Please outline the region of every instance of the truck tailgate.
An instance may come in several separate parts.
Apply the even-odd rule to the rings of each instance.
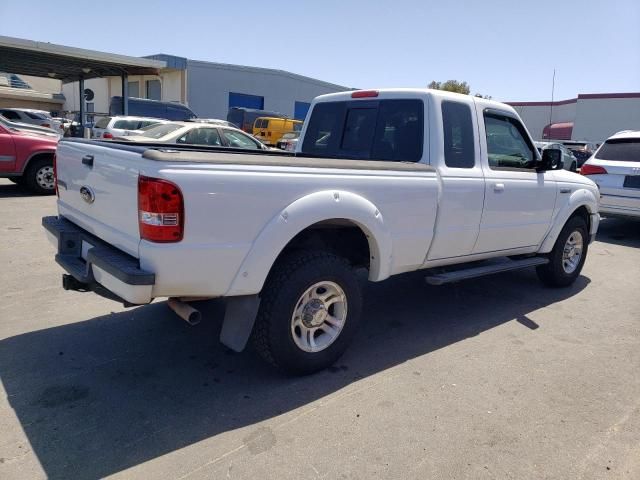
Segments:
[[[56,157],[56,164],[59,194],[58,207],[59,214],[86,230],[114,246],[137,258],[139,242],[137,183],[138,183],[138,164],[142,161],[141,154],[137,151],[130,151],[90,142],[77,143],[61,141],[58,147]]]

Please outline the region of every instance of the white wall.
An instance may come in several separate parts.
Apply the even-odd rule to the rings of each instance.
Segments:
[[[587,140],[597,142],[602,142],[615,133],[622,130],[640,130],[640,98],[604,98],[600,99],[578,99],[576,117],[572,136],[573,140]]]
[[[96,78],[87,80],[84,83],[85,89],[91,89],[94,93],[94,111],[97,113],[108,113],[109,102],[108,89],[109,78]],[[80,107],[79,96],[79,82],[71,82],[73,83],[63,84],[62,91],[65,97],[64,111],[79,111]]]
[[[149,75],[141,76],[128,76],[128,82],[139,81],[140,98],[146,98],[146,86],[145,81],[150,80],[161,80],[161,99],[164,101],[176,101],[184,103],[182,93],[182,75],[187,73],[179,70],[169,70],[171,71],[162,72],[160,76]],[[108,113],[110,100],[111,96],[119,96],[122,94],[121,81],[121,77],[107,77],[85,80],[85,89],[88,88],[94,91],[95,96],[93,101],[95,112],[100,113]],[[66,100],[64,106],[64,110],[71,111],[79,111],[79,82],[73,82],[62,86],[62,92],[65,96]]]
[[[559,105],[554,105],[552,111],[549,105],[530,105],[522,106],[514,105],[513,108],[517,111],[534,139],[535,140],[541,140],[544,127],[550,123],[573,122],[576,115],[576,102]]]

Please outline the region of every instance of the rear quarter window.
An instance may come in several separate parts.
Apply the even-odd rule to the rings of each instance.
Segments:
[[[640,138],[636,139],[619,139],[607,140],[596,153],[595,158],[603,160],[627,161],[632,162],[640,162]]]
[[[131,130],[135,130],[138,129],[139,121],[137,120],[118,120],[116,121],[115,121],[112,128],[117,129]]]
[[[108,125],[111,120],[111,117],[102,117],[96,122],[94,126],[97,128],[103,129],[107,128]]]
[[[316,104],[311,115],[303,143],[302,152],[310,155],[352,159],[417,162],[423,157],[424,105],[421,100],[411,99],[329,102]]]

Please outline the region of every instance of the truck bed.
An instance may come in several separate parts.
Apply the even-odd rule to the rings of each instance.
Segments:
[[[133,145],[124,141],[106,141],[79,139],[65,139],[64,142],[72,142],[98,144],[105,147],[139,153],[146,159],[163,162],[204,163],[226,165],[253,165],[318,168],[333,168],[363,170],[431,171],[435,171],[432,167],[423,163],[387,161],[361,160],[321,157],[288,152],[244,150],[235,148],[178,144],[148,143],[137,143]]]

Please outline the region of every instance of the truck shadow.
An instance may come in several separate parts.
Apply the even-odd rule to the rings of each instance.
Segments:
[[[366,288],[364,315],[365,323],[345,356],[334,367],[310,377],[286,378],[263,364],[251,350],[241,354],[230,353],[218,343],[219,322],[213,319],[193,328],[177,319],[164,302],[5,339],[0,342],[0,375],[10,402],[46,475],[51,479],[102,478],[227,431],[250,426],[305,405],[333,393],[357,381],[514,320],[523,326],[518,342],[526,348],[528,333],[539,326],[526,314],[579,293],[591,280],[581,276],[571,288],[556,290],[541,287],[533,272],[522,271],[441,287],[427,286],[419,273],[403,275]],[[201,307],[210,317],[220,318],[224,308],[220,303],[210,302]]]
[[[41,196],[36,194],[29,191],[26,187],[12,183],[8,179],[5,183],[0,183],[0,198],[25,197],[32,197]]]
[[[622,246],[635,247],[640,247],[640,220],[631,218],[627,219],[611,218],[602,218],[596,238],[598,242],[614,244]]]

